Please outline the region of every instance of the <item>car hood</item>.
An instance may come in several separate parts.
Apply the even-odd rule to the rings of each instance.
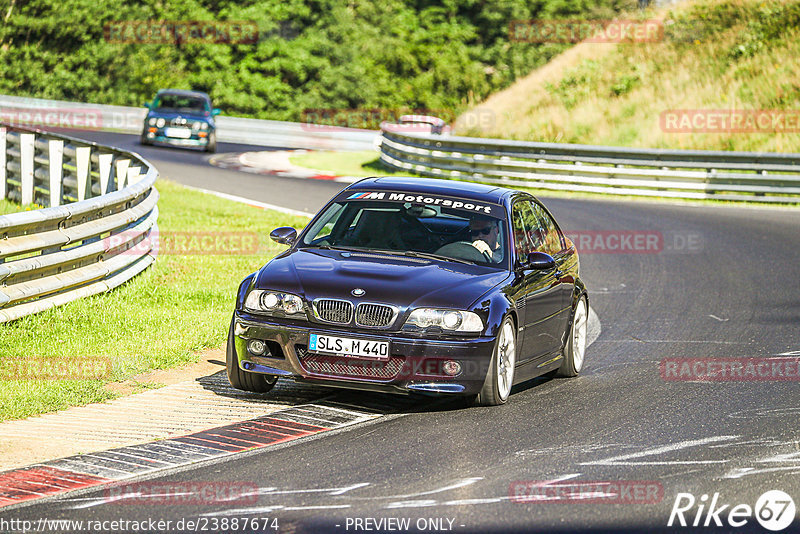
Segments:
[[[255,283],[255,288],[282,290],[299,294],[309,300],[323,297],[348,299],[352,301],[389,303],[402,307],[434,306],[466,309],[490,289],[499,284],[509,276],[508,272],[487,267],[416,258],[398,257],[376,253],[347,252],[316,249],[294,249],[273,259],[258,272]],[[351,293],[356,287],[365,290],[364,296],[355,299]]]

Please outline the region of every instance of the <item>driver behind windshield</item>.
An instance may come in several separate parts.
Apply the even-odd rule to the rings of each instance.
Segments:
[[[499,232],[499,228],[495,219],[479,218],[472,218],[469,223],[470,235],[472,241],[472,245],[479,251],[491,259],[492,261],[497,262],[502,259],[502,253],[498,239]]]

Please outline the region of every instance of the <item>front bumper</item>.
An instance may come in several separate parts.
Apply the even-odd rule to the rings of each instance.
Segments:
[[[411,337],[404,333],[348,328],[297,321],[281,321],[236,311],[234,319],[234,345],[240,368],[246,371],[281,376],[329,386],[399,393],[456,394],[468,395],[479,393],[484,383],[494,347],[495,337],[484,337],[465,339],[432,339]],[[386,360],[373,360],[343,356],[320,355],[307,351],[310,332],[340,336],[391,341],[390,359]],[[265,356],[255,356],[247,351],[247,342],[252,339],[266,340],[269,351]],[[461,366],[461,373],[456,376],[448,376],[442,370],[442,363],[448,360],[457,361]]]
[[[155,144],[161,144],[174,146],[191,147],[205,147],[208,143],[208,137],[204,138],[175,138],[162,135],[156,135],[152,137],[148,137],[148,141],[149,141]]]

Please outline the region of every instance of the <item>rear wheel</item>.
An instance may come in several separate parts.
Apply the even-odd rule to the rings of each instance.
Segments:
[[[504,320],[498,334],[492,358],[486,380],[481,391],[476,398],[476,403],[485,406],[493,406],[503,404],[507,401],[513,384],[514,372],[516,361],[516,333],[513,320],[509,315]]]
[[[581,297],[576,305],[569,334],[564,351],[564,358],[560,367],[556,372],[556,376],[563,377],[573,377],[578,375],[582,368],[584,363],[586,345],[588,328],[588,309],[586,297]]]
[[[240,369],[234,341],[234,323],[232,319],[229,331],[226,355],[226,369],[230,384],[235,388],[246,391],[258,393],[264,393],[268,392],[275,386],[278,377],[274,376],[248,372]]]

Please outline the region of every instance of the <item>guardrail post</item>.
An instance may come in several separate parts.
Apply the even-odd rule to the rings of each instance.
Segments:
[[[50,189],[50,207],[55,207],[61,205],[63,187],[62,188],[63,170],[63,164],[64,140],[49,140],[49,167]]]
[[[113,159],[113,154],[98,154],[98,166],[100,181],[100,195],[108,194],[109,190],[109,180],[111,176],[111,171]]]
[[[6,160],[6,137],[7,131],[4,127],[0,129],[0,200],[6,199],[7,193],[7,183]]]
[[[89,179],[91,156],[91,147],[76,147],[75,151],[76,167],[76,175],[78,187],[78,200],[82,201],[91,196],[91,184]]]
[[[127,172],[131,162],[131,160],[127,159],[119,159],[115,162],[116,170],[116,190],[121,190],[126,186],[127,178]]]
[[[28,204],[32,204],[34,199],[34,176],[35,134],[20,134],[19,138],[20,144],[20,161],[21,183],[21,200],[23,205]]]
[[[137,166],[133,166],[128,168],[127,173],[127,184],[130,185],[137,183],[141,175],[141,167]]]

